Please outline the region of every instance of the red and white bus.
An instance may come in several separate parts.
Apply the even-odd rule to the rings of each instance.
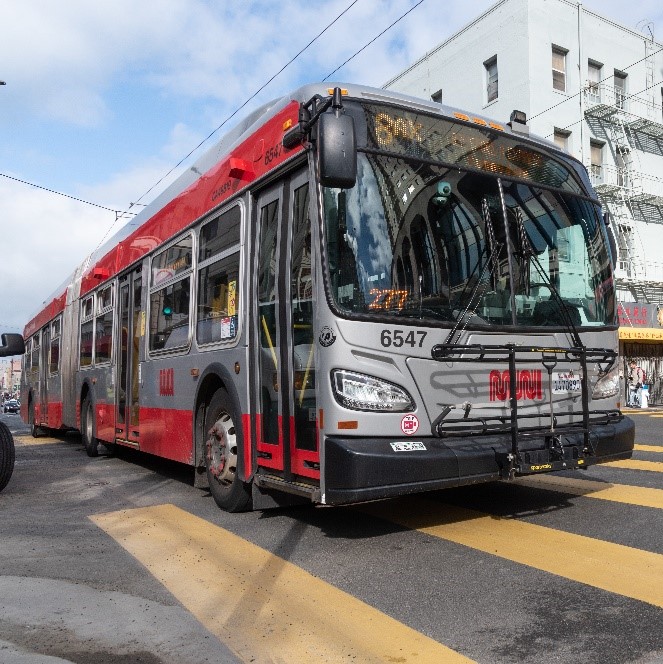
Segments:
[[[21,412],[36,436],[47,430],[79,429],[88,454],[120,445],[195,466],[196,485],[208,486],[220,507],[233,511],[274,506],[302,499],[325,504],[339,504],[549,471],[579,468],[632,455],[634,424],[620,412],[615,305],[610,248],[601,209],[582,165],[547,141],[530,137],[525,120],[517,112],[504,124],[428,101],[367,87],[309,85],[252,113],[102,248],[82,263],[26,326]]]

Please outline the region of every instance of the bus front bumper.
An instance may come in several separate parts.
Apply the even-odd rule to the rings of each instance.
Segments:
[[[521,461],[515,472],[511,466],[511,439],[503,435],[451,438],[422,437],[402,438],[358,438],[327,436],[324,442],[324,503],[329,504],[340,504],[385,498],[470,484],[511,478],[515,476],[588,467],[595,464],[630,458],[633,452],[635,425],[630,418],[624,417],[621,421],[611,424],[592,426],[590,432],[593,450],[586,454],[584,450],[584,436],[580,433],[565,434],[560,437],[562,449],[550,450],[543,435],[524,438],[519,443]]]

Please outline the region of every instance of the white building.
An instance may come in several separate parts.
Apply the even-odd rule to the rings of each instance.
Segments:
[[[612,219],[619,246],[617,273],[618,296],[621,302],[663,303],[663,44],[655,41],[651,26],[643,22],[640,33],[589,10],[576,0],[502,0],[385,84],[384,87],[469,110],[506,122],[514,108],[525,112],[532,132],[549,138],[564,147],[587,166],[596,189]]]

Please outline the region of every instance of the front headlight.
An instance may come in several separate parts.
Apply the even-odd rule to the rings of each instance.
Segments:
[[[606,374],[598,380],[594,387],[592,395],[592,399],[602,399],[614,396],[619,393],[620,385],[618,366],[615,366]]]
[[[349,409],[369,411],[406,412],[414,410],[414,402],[408,393],[398,386],[383,380],[363,374],[338,369],[331,372],[332,386],[335,397],[339,404]]]

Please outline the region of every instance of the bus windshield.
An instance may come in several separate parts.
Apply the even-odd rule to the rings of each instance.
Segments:
[[[467,326],[562,326],[569,322],[578,327],[613,325],[615,303],[610,256],[599,207],[583,195],[576,175],[552,158],[548,165],[539,150],[536,172],[558,182],[526,181],[522,171],[512,179],[498,172],[495,160],[487,172],[481,172],[481,165],[455,159],[455,165],[434,162],[429,151],[423,159],[385,153],[391,144],[384,149],[359,152],[357,182],[350,190],[323,188],[327,260],[332,296],[338,309],[346,315],[410,318],[451,323],[467,315]],[[506,146],[515,140],[503,134],[498,139]]]

